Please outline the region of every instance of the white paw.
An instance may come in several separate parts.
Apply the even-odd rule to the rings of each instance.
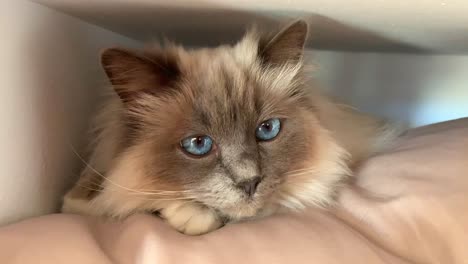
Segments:
[[[200,235],[217,229],[222,226],[222,222],[216,212],[206,207],[197,204],[191,203],[174,203],[161,210],[161,214],[172,227],[181,232],[188,235]]]

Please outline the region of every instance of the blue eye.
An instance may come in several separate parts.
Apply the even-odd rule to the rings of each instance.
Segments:
[[[262,141],[266,141],[274,139],[279,133],[281,128],[281,123],[279,119],[277,118],[273,118],[263,122],[257,127],[256,132],[256,136],[258,140]]]
[[[184,139],[180,142],[181,146],[187,153],[198,156],[202,156],[207,154],[211,151],[213,144],[213,140],[208,136],[193,136]]]

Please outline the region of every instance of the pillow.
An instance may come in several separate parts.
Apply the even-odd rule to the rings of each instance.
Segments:
[[[331,210],[310,209],[302,213],[277,215],[260,220],[229,225],[217,231],[199,237],[190,237],[177,233],[159,219],[146,215],[135,215],[120,223],[73,215],[51,215],[28,220],[0,228],[0,263],[199,263],[383,263],[465,263],[468,258],[466,247],[468,243],[468,118],[415,129],[403,135],[393,147],[386,152],[370,159],[361,169],[351,185],[342,190],[337,207]]]

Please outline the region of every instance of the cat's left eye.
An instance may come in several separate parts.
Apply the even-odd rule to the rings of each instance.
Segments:
[[[281,129],[281,123],[280,119],[276,118],[272,118],[263,122],[257,127],[256,132],[256,138],[260,141],[268,141],[274,139],[279,133]]]
[[[202,135],[200,136],[194,136],[188,137],[184,139],[180,142],[180,144],[182,148],[186,153],[197,156],[202,156],[206,155],[212,150],[213,146],[213,141],[210,136]]]

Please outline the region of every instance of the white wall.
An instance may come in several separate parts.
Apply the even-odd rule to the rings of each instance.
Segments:
[[[330,93],[340,97],[343,101],[355,106],[361,110],[385,117],[407,122],[413,126],[421,125],[463,117],[468,117],[468,56],[395,54],[387,53],[357,53],[343,52],[311,51],[309,55],[317,66],[316,76]]]
[[[81,148],[87,124],[98,89],[106,82],[101,81],[102,75],[98,65],[99,49],[119,43],[130,45],[136,44],[126,38],[34,3],[18,0],[20,1],[2,1],[0,31],[3,38],[0,45],[1,59],[0,63],[2,108],[0,112],[1,127],[0,134],[0,223],[5,223],[29,216],[53,212],[59,204],[60,197],[72,178],[76,177],[78,161],[67,146],[69,141]]]

